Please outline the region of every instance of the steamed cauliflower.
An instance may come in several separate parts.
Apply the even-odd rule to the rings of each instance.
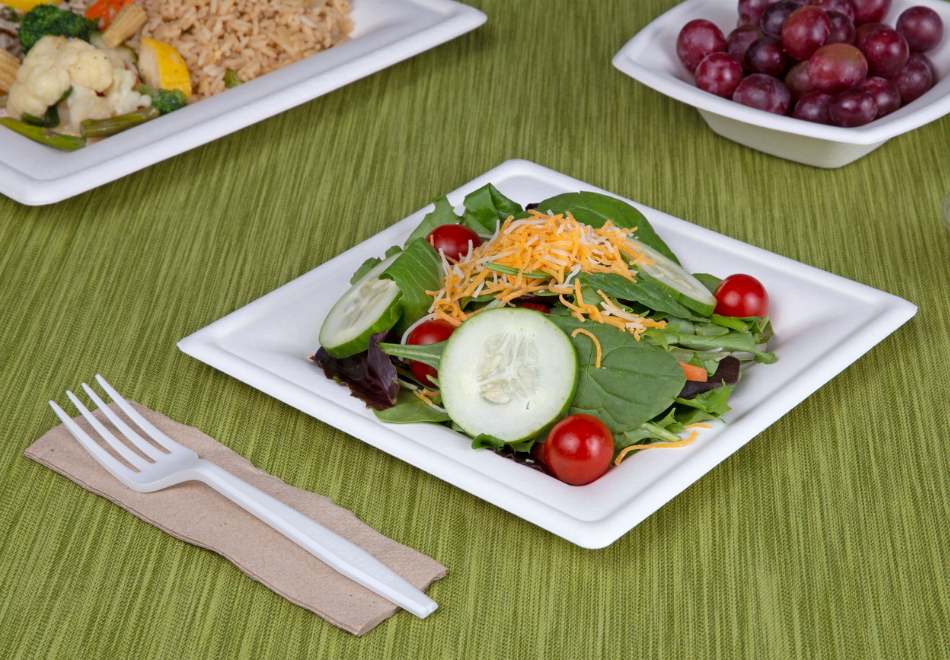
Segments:
[[[36,43],[24,59],[17,73],[17,79],[9,91],[7,106],[8,115],[19,119],[25,112],[38,117],[44,115],[48,107],[56,103],[72,87],[72,92],[61,109],[61,125],[56,129],[63,133],[78,135],[81,122],[86,119],[103,119],[127,113],[151,105],[151,97],[136,92],[132,89],[136,82],[135,75],[124,68],[123,59],[111,51],[98,48],[84,41],[57,36],[45,36]]]

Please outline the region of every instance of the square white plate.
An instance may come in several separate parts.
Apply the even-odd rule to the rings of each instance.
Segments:
[[[48,204],[69,198],[219,138],[325,94],[455,38],[480,26],[487,20],[483,12],[451,0],[352,0],[354,29],[350,41],[135,128],[73,152],[62,152],[36,143],[8,129],[0,127],[0,193],[29,206]]]
[[[676,53],[676,41],[681,28],[692,19],[704,18],[718,26],[726,37],[737,25],[738,16],[736,0],[687,0],[658,17],[625,44],[613,59],[613,65],[619,70],[652,89],[695,108],[714,132],[736,142],[772,155],[822,168],[837,168],[863,157],[891,138],[920,127],[950,113],[950,29],[937,47],[927,54],[937,69],[938,83],[918,99],[893,113],[862,127],[844,128],[813,123],[773,114],[745,106],[703,91],[695,86],[694,77],[680,61]],[[946,26],[950,27],[950,4],[942,0],[894,0],[884,22],[893,27],[901,13],[911,6],[924,5],[938,13]]]
[[[590,485],[574,487],[485,450],[471,450],[471,440],[443,426],[428,424],[391,425],[380,422],[348,389],[330,380],[307,358],[318,350],[318,332],[329,309],[349,287],[349,278],[368,257],[380,256],[392,245],[402,244],[432,206],[423,209],[315,269],[178,342],[180,350],[308,414],[582,547],[599,548],[610,544],[733,453],[913,316],[917,307],[894,296],[756,248],[635,203],[689,270],[724,276],[737,272],[749,273],[764,283],[770,293],[775,340],[769,345],[779,358],[774,365],[751,365],[730,400],[733,410],[711,429],[701,430],[697,442],[683,448],[639,452]],[[520,204],[540,201],[556,194],[584,190],[607,192],[525,160],[508,161],[449,194],[450,201],[459,207],[465,195],[490,182]]]

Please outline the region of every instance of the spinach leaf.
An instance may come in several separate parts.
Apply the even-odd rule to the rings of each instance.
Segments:
[[[361,279],[385,259],[402,251],[402,249],[398,246],[391,246],[386,252],[383,258],[372,257],[368,259],[359,267],[350,280],[350,284],[353,285]]]
[[[439,258],[431,246],[423,239],[417,239],[407,245],[405,249],[387,269],[380,275],[380,279],[390,279],[397,284],[401,292],[399,300],[403,311],[402,316],[396,324],[395,331],[401,335],[411,325],[428,313],[432,298],[425,292],[438,290],[442,285],[442,276]]]
[[[716,314],[712,314],[711,319],[712,323],[729,329],[744,333],[749,333],[749,328],[747,323],[741,319],[733,317],[727,317]]]
[[[703,273],[697,273],[692,275],[703,284],[708,289],[710,293],[715,293],[715,292],[722,280],[712,275]]]
[[[463,203],[466,210],[462,219],[461,223],[481,235],[491,235],[495,233],[498,222],[504,222],[508,217],[522,212],[522,207],[499,192],[491,183],[466,196]]]
[[[578,384],[569,413],[586,413],[599,417],[616,435],[635,428],[666,410],[681,390],[685,381],[685,374],[674,358],[664,351],[646,342],[639,342],[630,334],[606,325],[589,322],[581,323],[572,317],[548,315],[548,318],[569,335],[574,329],[583,328],[596,336],[602,348],[601,369],[595,368],[596,349],[590,338],[580,333],[572,339],[579,361]]]
[[[450,421],[448,414],[430,406],[413,394],[410,390],[403,388],[399,392],[394,406],[383,411],[374,411],[375,416],[383,421],[391,423],[403,423],[426,422],[432,423]]]
[[[637,278],[637,282],[631,282],[622,276],[611,273],[593,273],[577,275],[581,282],[595,291],[600,290],[609,297],[638,302],[650,309],[659,312],[694,321],[704,321],[705,317],[700,317],[680,303],[662,288],[642,276]]]
[[[421,362],[438,369],[440,359],[446,343],[446,341],[425,345],[409,345],[385,343],[380,343],[379,348],[388,355],[414,361]]]
[[[460,218],[456,215],[452,206],[448,200],[447,196],[443,196],[433,201],[435,205],[434,210],[426,215],[423,219],[422,223],[412,233],[406,241],[407,246],[416,239],[420,238],[424,239],[436,228],[443,225],[453,224],[457,224]]]
[[[675,402],[680,405],[696,409],[714,416],[718,417],[732,410],[727,403],[730,393],[734,389],[734,385],[725,385],[688,399],[676,398]]]
[[[678,260],[671,250],[657,234],[643,214],[631,205],[617,198],[593,192],[578,192],[561,194],[538,203],[538,209],[543,212],[557,214],[570,212],[577,221],[600,229],[608,219],[616,226],[626,229],[636,229],[633,236],[635,240],[650,247],[679,264]]]
[[[493,448],[500,449],[505,446],[506,442],[496,437],[489,434],[478,434],[472,441],[472,449]]]
[[[648,339],[658,340],[661,333],[667,344],[675,344],[695,350],[704,351],[718,350],[747,352],[753,354],[756,362],[771,364],[777,359],[774,353],[761,351],[756,346],[753,334],[730,331],[727,335],[712,337],[714,336],[689,335],[670,333],[664,333],[661,329],[659,333],[648,332]]]
[[[382,259],[376,257],[372,257],[368,259],[359,267],[350,280],[350,284],[354,285],[379,264],[382,262]]]

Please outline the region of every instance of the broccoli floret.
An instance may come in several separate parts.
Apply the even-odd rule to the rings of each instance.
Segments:
[[[163,115],[179,109],[186,105],[186,98],[184,94],[181,90],[177,90],[156,89],[143,84],[138,84],[134,88],[138,93],[152,97],[152,107],[155,107]]]
[[[23,52],[27,53],[42,37],[51,35],[78,38],[88,42],[91,34],[98,30],[98,22],[68,10],[62,10],[53,5],[44,4],[35,7],[23,16],[19,28],[19,37]]]

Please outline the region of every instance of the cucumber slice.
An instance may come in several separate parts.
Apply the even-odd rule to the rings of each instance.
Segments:
[[[438,368],[443,405],[454,422],[473,438],[485,433],[509,444],[530,439],[561,418],[571,403],[577,383],[578,361],[572,343],[566,334],[540,312],[519,308],[498,308],[480,312],[462,323],[447,340]]]
[[[401,310],[397,301],[401,291],[394,281],[378,278],[400,254],[395,254],[378,264],[348,290],[331,309],[321,328],[319,338],[320,345],[334,358],[345,358],[368,349],[370,336],[392,328],[400,316]]]
[[[659,286],[683,305],[703,316],[711,316],[717,303],[716,299],[702,283],[679,265],[657,251],[641,243],[637,243],[638,249],[646,254],[654,263],[649,265],[636,264],[636,268],[641,275],[646,275],[651,278],[651,282]]]

